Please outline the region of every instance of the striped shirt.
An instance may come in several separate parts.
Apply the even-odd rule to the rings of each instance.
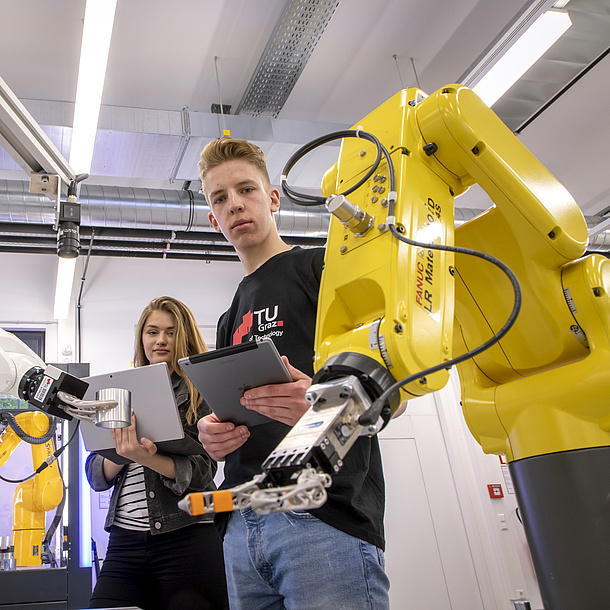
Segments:
[[[129,463],[125,472],[125,480],[121,488],[115,515],[114,520],[114,524],[124,529],[145,531],[149,531],[149,517],[146,496],[146,492],[143,466],[135,463]]]

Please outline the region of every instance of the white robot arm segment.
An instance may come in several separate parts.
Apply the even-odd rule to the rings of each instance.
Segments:
[[[21,381],[31,369],[36,368],[44,369],[46,365],[35,353],[14,335],[0,328],[0,392],[9,395],[20,398],[19,387]]]
[[[14,335],[0,328],[0,392],[26,401],[35,407],[49,414],[65,419],[75,418],[91,421],[94,417],[97,410],[109,408],[116,406],[116,401],[81,401],[88,387],[87,383],[51,365],[46,365],[42,359]]]

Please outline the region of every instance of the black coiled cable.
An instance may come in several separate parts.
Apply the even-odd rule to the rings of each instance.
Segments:
[[[40,437],[35,437],[26,433],[17,422],[15,416],[9,411],[2,411],[0,414],[0,421],[5,422],[15,433],[21,440],[26,442],[29,444],[43,444],[55,436],[56,422],[54,418],[47,416],[49,420],[49,426],[47,431]]]
[[[280,183],[283,191],[290,200],[299,205],[306,206],[311,206],[324,205],[327,199],[322,196],[318,196],[299,193],[288,186],[287,181],[288,174],[297,162],[307,154],[316,148],[331,141],[348,138],[360,138],[372,142],[376,147],[377,153],[377,157],[369,171],[354,186],[339,194],[345,196],[351,193],[364,184],[376,170],[379,165],[383,151],[387,152],[376,137],[372,134],[359,130],[343,130],[324,135],[306,144],[295,152],[286,164],[283,170]],[[392,165],[388,154],[388,165]],[[393,175],[393,165],[391,170]]]
[[[281,187],[288,198],[296,204],[306,206],[325,205],[327,198],[300,193],[288,186],[287,179],[288,173],[301,158],[318,147],[333,140],[351,137],[357,137],[370,141],[376,146],[377,157],[370,169],[355,185],[338,195],[348,195],[364,184],[377,169],[383,155],[387,162],[389,178],[388,215],[387,223],[393,236],[404,243],[416,247],[458,253],[480,258],[497,266],[510,280],[515,296],[513,308],[506,322],[501,329],[481,345],[461,355],[407,377],[395,383],[380,395],[366,412],[360,416],[359,423],[364,426],[376,424],[382,412],[388,412],[389,408],[388,398],[395,392],[407,384],[439,371],[448,369],[487,350],[501,339],[515,323],[522,304],[522,294],[517,277],[508,266],[498,259],[488,254],[467,248],[438,244],[417,242],[401,235],[395,224],[394,211],[396,200],[394,167],[389,152],[373,134],[358,129],[334,132],[313,140],[296,151],[285,165],[281,178]],[[389,418],[384,418],[386,426]]]

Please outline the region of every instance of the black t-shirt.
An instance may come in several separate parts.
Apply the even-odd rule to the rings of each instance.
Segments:
[[[291,364],[308,375],[313,376],[314,342],[318,296],[325,252],[322,248],[303,249],[296,247],[291,250],[275,255],[252,273],[244,277],[237,289],[230,308],[219,320],[217,332],[217,347],[224,347],[270,336],[280,353],[287,356]],[[341,471],[333,477],[333,484],[328,491],[328,499],[322,507],[311,511],[318,518],[337,529],[385,549],[383,522],[385,503],[385,488],[378,440],[375,436],[359,438],[346,456]],[[226,456],[222,488],[229,488],[248,481],[261,472],[261,465],[291,428],[279,421],[251,427],[249,440],[237,450]],[[222,517],[218,525],[223,529]]]

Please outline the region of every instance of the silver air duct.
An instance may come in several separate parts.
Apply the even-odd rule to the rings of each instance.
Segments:
[[[209,206],[201,193],[189,190],[157,189],[92,185],[82,184],[78,199],[81,205],[81,226],[106,227],[116,228],[205,232],[215,232],[208,220]],[[29,182],[12,180],[0,180],[0,223],[37,224],[53,224],[55,217],[54,203],[45,196],[29,193]],[[329,215],[323,207],[319,209],[306,209],[295,205],[283,197],[277,219],[280,234],[298,237],[312,237],[325,238],[328,232]]]
[[[124,256],[177,256],[197,258],[236,260],[234,250],[223,237],[215,231],[208,221],[209,208],[203,194],[191,190],[159,189],[90,185],[83,184],[80,189],[81,227],[87,243],[94,229],[96,245],[93,254]],[[28,181],[0,180],[0,226],[0,251],[43,252],[55,252],[55,233],[52,228],[55,217],[54,203],[46,196],[30,193]],[[328,232],[330,216],[324,207],[301,207],[282,197],[280,210],[276,216],[280,235],[291,245],[324,245]],[[594,235],[589,244],[588,251],[610,252],[610,233],[605,231]],[[455,225],[460,225],[480,215],[485,210],[468,208],[455,208]],[[604,216],[585,217],[590,228],[604,221]]]

